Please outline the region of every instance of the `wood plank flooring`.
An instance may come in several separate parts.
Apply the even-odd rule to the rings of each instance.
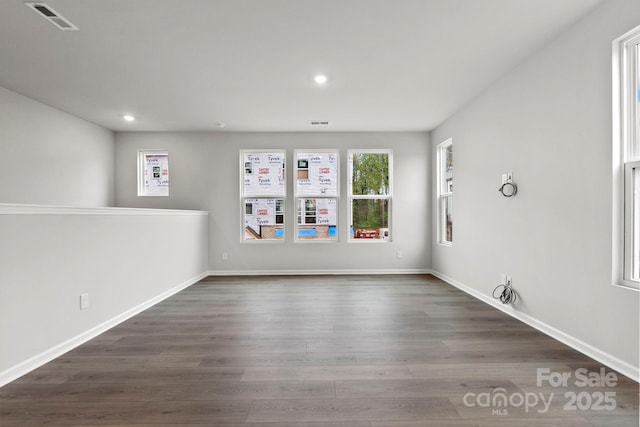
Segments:
[[[268,427],[456,427],[523,426],[626,427],[638,425],[639,384],[617,373],[615,387],[577,387],[576,370],[583,368],[590,374],[600,374],[600,364],[429,275],[391,276],[209,277],[29,374],[0,389],[0,426],[171,426]],[[572,375],[566,384],[553,386],[547,380],[538,386],[537,369],[548,369],[548,373]]]

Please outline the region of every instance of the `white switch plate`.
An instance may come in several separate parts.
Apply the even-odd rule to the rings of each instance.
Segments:
[[[89,294],[87,293],[85,293],[80,295],[80,309],[83,310],[89,308]]]

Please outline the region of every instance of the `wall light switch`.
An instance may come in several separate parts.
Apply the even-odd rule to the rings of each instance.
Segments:
[[[89,308],[89,294],[87,293],[85,293],[80,295],[80,309],[83,310]]]

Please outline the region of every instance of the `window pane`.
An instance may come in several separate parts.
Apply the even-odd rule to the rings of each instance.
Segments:
[[[389,199],[352,199],[352,221],[351,238],[356,239],[376,239],[389,240]]]
[[[453,190],[453,147],[450,143],[449,145],[443,148],[441,169],[442,173],[441,181],[442,185],[441,192],[442,194],[451,193]]]
[[[389,154],[385,153],[354,153],[351,158],[352,166],[352,195],[389,195]]]
[[[632,280],[639,281],[640,279],[640,168],[634,168],[632,182],[633,190],[633,213],[631,230],[633,235],[631,236],[632,242],[632,252],[631,257],[632,261],[631,272]]]
[[[296,195],[301,196],[336,196],[338,193],[338,156],[336,152],[318,152],[316,153],[297,153],[296,158]]]
[[[317,199],[298,199],[298,211],[297,215],[298,219],[297,238],[305,240],[337,240],[337,199],[333,198],[321,198]]]
[[[285,152],[245,152],[243,155],[243,196],[286,196],[285,170]]]
[[[452,206],[453,198],[450,196],[442,198],[442,208],[443,212],[441,217],[443,221],[442,228],[442,240],[446,242],[452,242],[452,226],[453,228],[452,219],[452,212],[453,208]]]
[[[634,133],[634,138],[631,142],[630,153],[631,160],[640,160],[640,45],[636,45],[636,52],[635,57],[636,61],[635,68],[635,93],[631,95],[635,98],[635,110]]]
[[[245,209],[245,217],[244,240],[280,240],[284,239],[284,200],[271,198],[258,198],[254,199],[244,199]]]

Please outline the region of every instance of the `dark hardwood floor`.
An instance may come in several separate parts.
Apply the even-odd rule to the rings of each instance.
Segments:
[[[9,385],[0,388],[0,426],[14,426],[239,426],[458,427],[523,426],[623,427],[638,426],[639,384],[615,372],[616,384],[580,386],[579,378],[586,377],[600,379],[602,365],[433,277],[409,276],[220,277],[209,277]],[[565,384],[546,380],[560,378],[561,374],[570,375]],[[546,374],[539,385],[539,374]]]

